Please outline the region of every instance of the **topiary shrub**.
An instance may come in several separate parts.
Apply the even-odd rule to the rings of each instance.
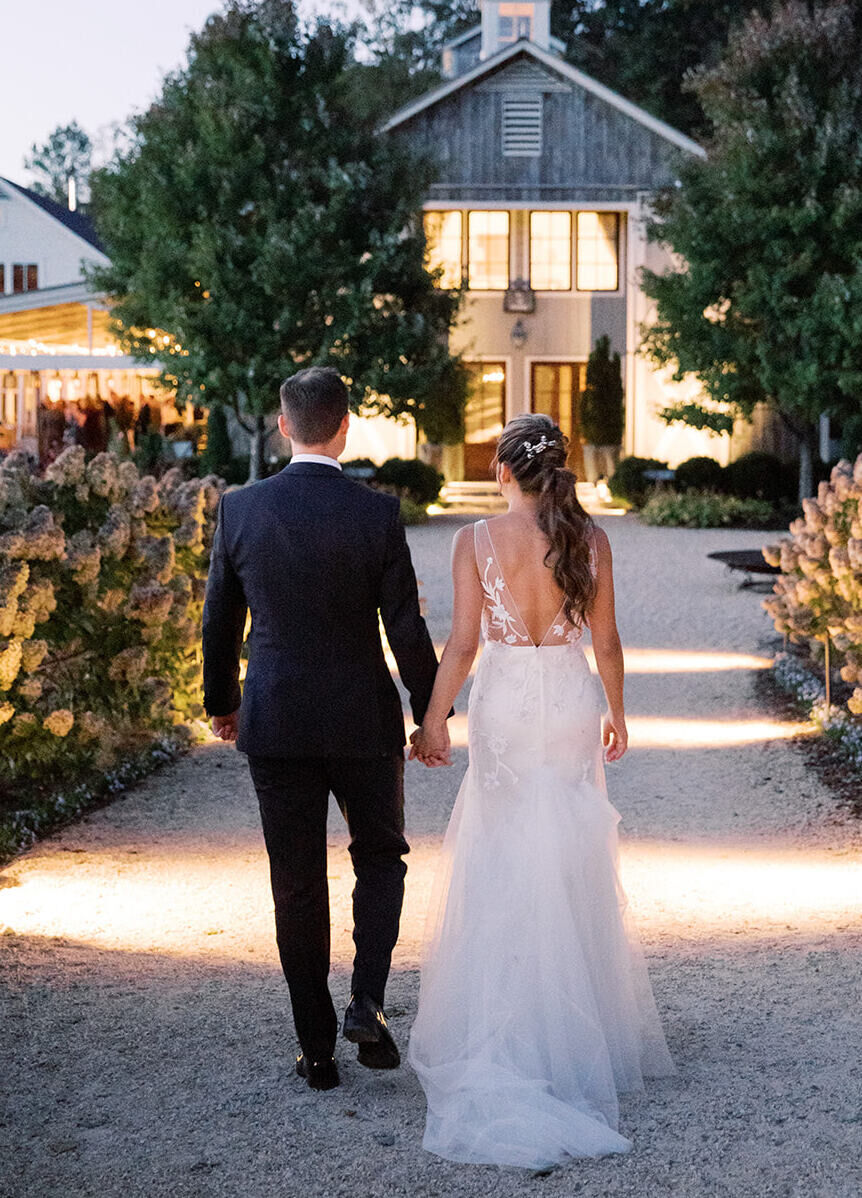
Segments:
[[[667,469],[667,463],[653,459],[631,456],[621,460],[609,482],[609,488],[614,496],[627,501],[635,506],[641,506],[645,501],[652,484],[644,478],[644,472],[650,470]]]
[[[763,451],[752,451],[731,462],[723,471],[723,488],[728,493],[743,498],[760,498],[776,503],[784,499],[792,499],[796,493],[796,468],[787,465],[774,455]]]
[[[718,461],[708,456],[695,456],[684,461],[675,468],[674,486],[679,492],[698,491],[721,491],[722,487],[724,470]]]
[[[215,478],[184,480],[180,469],[169,470],[160,480],[140,475],[134,463],[103,452],[87,463],[83,447],[70,447],[41,476],[32,473],[23,455],[12,453],[0,464],[0,819],[15,809],[46,801],[48,795],[98,771],[103,775],[188,719],[202,715],[200,629],[208,561],[222,481]]]
[[[588,359],[586,373],[586,385],[581,397],[579,420],[581,434],[586,442],[595,446],[617,446],[622,442],[624,413],[623,390],[620,353],[611,353],[611,339],[605,335],[598,338]]]
[[[378,468],[374,481],[377,486],[390,490],[422,506],[427,506],[438,499],[445,477],[433,467],[417,459],[390,458]]]
[[[224,407],[220,404],[213,404],[208,411],[206,427],[206,444],[201,455],[201,469],[203,474],[212,473],[225,478],[229,472],[233,456],[233,450],[228,428],[227,418]]]
[[[833,470],[829,482],[820,482],[816,499],[803,499],[803,516],[790,523],[790,537],[762,549],[765,559],[782,570],[774,586],[774,595],[763,602],[778,630],[796,643],[806,644],[812,657],[819,658],[827,635],[842,658],[841,678],[855,688],[847,704],[853,714],[862,715],[862,455],[853,463],[840,461]]]

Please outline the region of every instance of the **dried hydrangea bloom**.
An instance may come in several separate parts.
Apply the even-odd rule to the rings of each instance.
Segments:
[[[186,548],[199,551],[203,548],[203,530],[201,522],[197,519],[192,518],[184,521],[173,534],[175,545],[181,548]]]
[[[21,652],[21,670],[26,673],[31,673],[40,667],[48,651],[47,641],[40,639],[26,640],[22,643]]]
[[[151,576],[161,583],[167,583],[171,578],[175,565],[175,547],[173,538],[168,535],[160,537],[148,536],[139,539],[135,545],[136,555]]]
[[[174,467],[165,472],[158,483],[158,488],[159,492],[167,506],[171,496],[176,489],[182,485],[185,480],[182,470],[178,467]]]
[[[129,515],[124,508],[117,504],[113,504],[109,510],[104,522],[98,530],[97,537],[102,550],[106,555],[119,558],[123,556],[128,548],[131,531],[131,524]]]
[[[57,608],[57,601],[53,583],[47,579],[41,579],[29,584],[19,602],[22,609],[33,616],[36,624],[46,621]]]
[[[113,614],[120,610],[126,599],[126,593],[122,590],[118,588],[110,588],[103,593],[99,598],[97,602],[100,609],[107,614]]]
[[[56,709],[44,718],[43,723],[44,728],[59,738],[65,737],[71,730],[75,722],[73,713],[68,709]]]
[[[42,504],[32,509],[20,528],[9,531],[0,538],[0,550],[8,559],[53,560],[62,557],[65,549],[65,536],[62,529],[55,523],[53,514],[50,508]]]
[[[20,669],[22,653],[22,642],[17,639],[11,639],[0,646],[0,690],[8,691],[16,680]]]
[[[13,718],[15,710],[12,704],[7,701],[0,704],[0,725],[3,725]]]
[[[29,734],[35,730],[38,725],[38,719],[33,713],[23,712],[16,715],[12,727],[12,733],[18,736],[24,736]]]
[[[137,467],[133,461],[127,460],[122,460],[117,467],[117,474],[118,484],[121,490],[126,493],[131,492],[139,480],[139,473]]]
[[[93,532],[84,528],[68,539],[65,564],[72,574],[76,582],[83,586],[98,580],[101,564],[101,550],[95,539]]]
[[[34,702],[41,697],[43,689],[43,684],[39,679],[31,677],[19,683],[17,689],[18,695],[29,702]]]
[[[45,472],[46,479],[55,483],[60,486],[75,486],[85,481],[86,457],[83,447],[79,446],[71,446],[61,452],[55,460],[47,468]]]
[[[139,681],[144,675],[148,662],[148,652],[144,646],[132,646],[120,651],[113,659],[109,667],[109,678],[114,681],[126,681],[132,683]]]
[[[99,497],[111,499],[115,498],[119,490],[118,467],[117,459],[114,455],[104,452],[96,454],[86,467],[86,479],[93,493]]]
[[[19,609],[19,597],[25,590],[29,576],[29,567],[25,562],[0,568],[0,637],[6,638],[12,635]]]
[[[127,617],[138,620],[147,625],[163,624],[170,612],[173,600],[172,592],[157,581],[152,580],[134,584],[129,593],[129,600],[124,610]]]
[[[135,483],[130,492],[129,499],[130,509],[133,515],[138,516],[154,513],[160,505],[160,494],[155,479],[150,476],[146,476]]]

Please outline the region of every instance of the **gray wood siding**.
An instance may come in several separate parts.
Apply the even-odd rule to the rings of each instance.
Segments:
[[[647,127],[587,90],[566,81],[565,89],[558,87],[543,96],[543,151],[538,157],[504,157],[502,153],[502,113],[506,90],[477,85],[455,93],[403,124],[394,135],[406,138],[437,161],[439,174],[429,196],[433,200],[460,202],[474,200],[498,201],[563,200],[568,202],[595,201],[622,202],[638,191],[651,190],[673,181],[682,151]]]

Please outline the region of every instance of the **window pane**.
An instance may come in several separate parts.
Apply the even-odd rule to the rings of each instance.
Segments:
[[[38,267],[34,264],[29,264],[26,269],[27,285],[27,290],[34,290],[38,289]]]
[[[22,264],[13,264],[13,293],[19,293],[24,291],[24,268]]]
[[[618,240],[619,214],[602,212],[578,212],[577,217],[577,289],[591,291],[617,291],[619,284]]]
[[[442,267],[442,274],[438,283],[441,288],[450,289],[461,287],[462,278],[462,215],[460,211],[426,212],[424,216],[424,228],[426,240],[426,267],[430,272]]]
[[[505,2],[500,4],[498,14],[497,34],[499,43],[512,42],[518,39],[530,40],[532,36],[532,25],[534,14],[534,4],[528,3]]]
[[[470,443],[483,443],[498,437],[503,430],[505,393],[505,364],[500,362],[466,363],[470,377],[469,388],[469,397],[465,410],[465,442]]]
[[[0,296],[5,292],[5,266],[2,264],[0,264]]]
[[[571,214],[567,212],[530,212],[530,279],[533,290],[569,290],[571,286]]]
[[[473,211],[468,214],[468,286],[475,290],[506,290],[509,284],[509,213],[505,211]]]

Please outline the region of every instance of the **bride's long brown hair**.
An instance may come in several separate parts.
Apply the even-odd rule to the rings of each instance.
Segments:
[[[576,492],[576,476],[566,465],[568,441],[558,426],[547,415],[529,414],[515,417],[506,424],[498,441],[494,464],[506,464],[523,493],[538,496],[537,516],[539,526],[549,540],[549,546],[544,562],[552,569],[555,581],[563,592],[565,615],[572,624],[581,627],[597,588],[590,567],[590,546],[588,538],[595,524],[579,502]]]

